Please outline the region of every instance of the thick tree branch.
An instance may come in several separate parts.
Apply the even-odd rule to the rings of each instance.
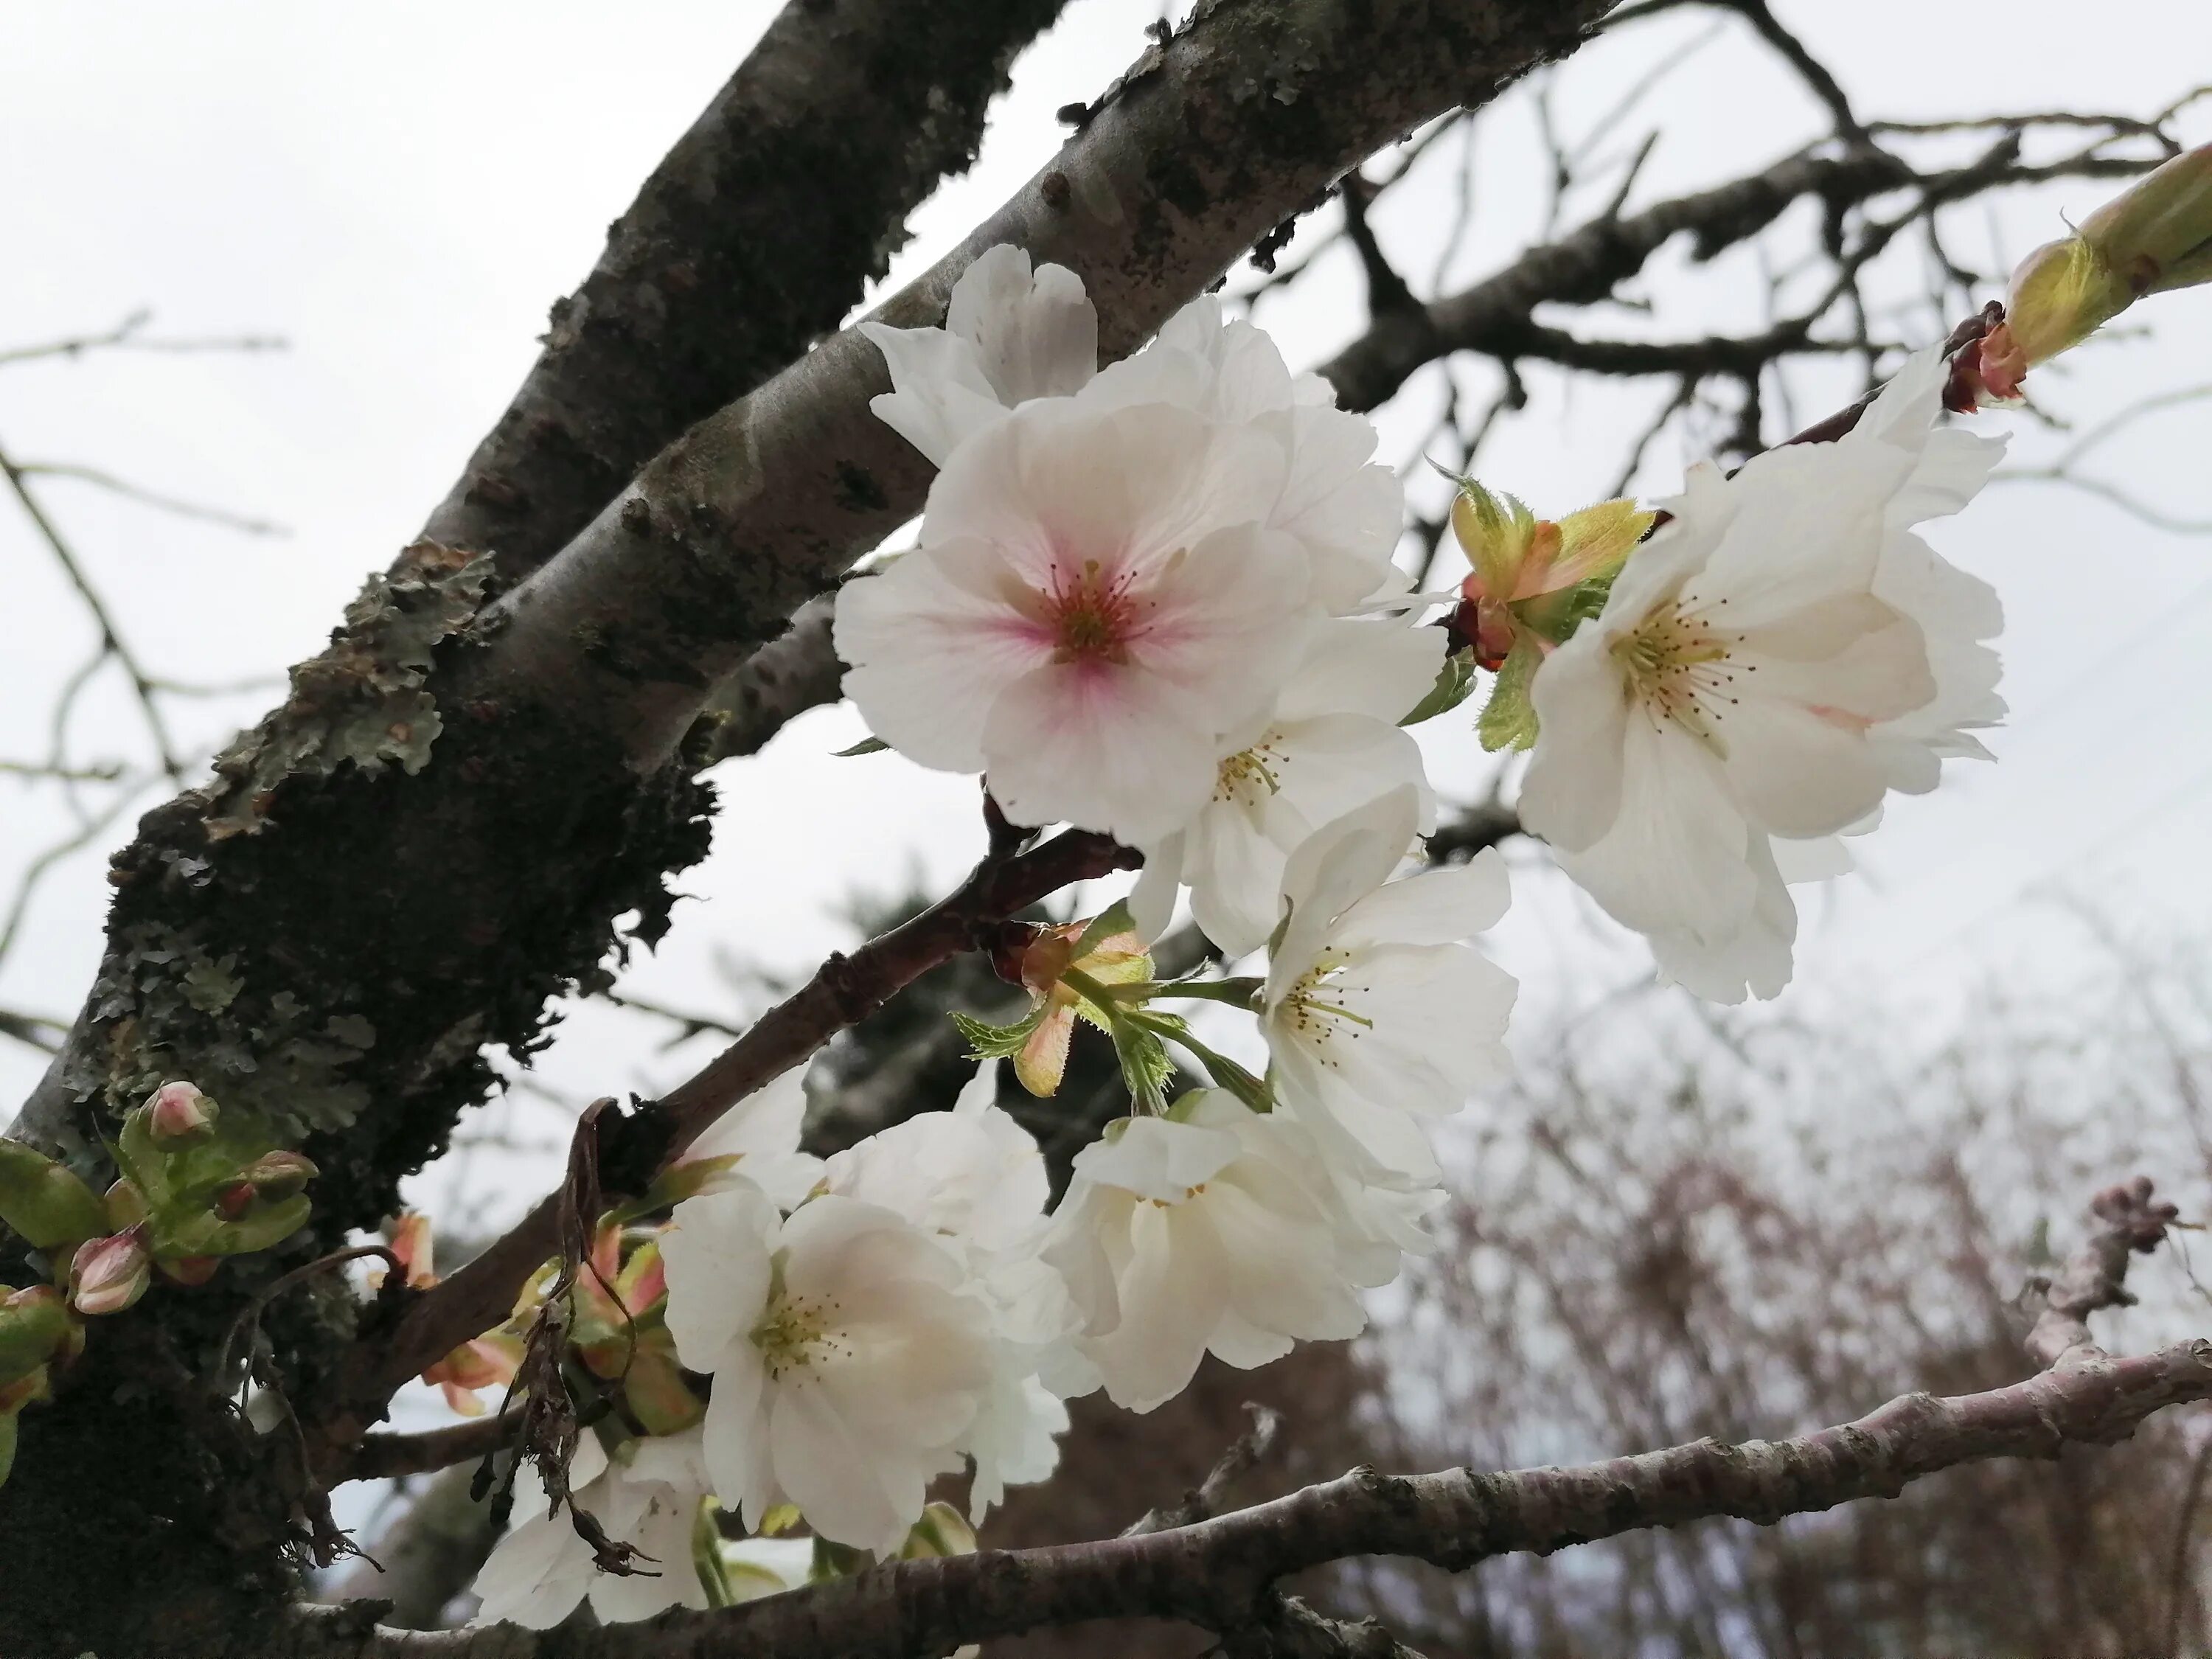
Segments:
[[[277,1651],[307,1659],[701,1659],[741,1651],[750,1659],[890,1659],[1053,1624],[1143,1616],[1182,1619],[1222,1634],[1233,1652],[1255,1626],[1279,1627],[1285,1615],[1273,1587],[1284,1576],[1356,1555],[1405,1554],[1456,1571],[1504,1553],[1552,1551],[1626,1532],[1727,1516],[1765,1523],[1867,1497],[1894,1497],[1916,1479],[1966,1463],[2007,1456],[2055,1456],[2064,1445],[2115,1443],[2164,1407],[2212,1397],[2212,1341],[2184,1342],[2139,1358],[2113,1358],[2088,1340],[2083,1315],[2125,1299],[2121,1282],[2130,1253],[2155,1246],[2171,1217],[2142,1180],[2098,1196],[2098,1231],[2060,1280],[2032,1342],[2051,1367],[2011,1386],[1950,1398],[1909,1394],[1856,1420],[1784,1440],[1730,1445],[1711,1440],[1577,1467],[1388,1477],[1366,1468],[1233,1515],[1097,1542],[896,1565],[716,1613],[666,1615],[649,1625],[546,1636],[503,1626],[429,1636],[345,1627],[326,1614],[290,1629]],[[1387,1635],[1308,1621],[1292,1620],[1301,1640],[1337,1641],[1336,1651],[1386,1651]]]
[[[620,1147],[602,1147],[599,1166],[611,1198],[641,1183],[665,1158],[678,1154],[729,1107],[807,1058],[837,1032],[865,1018],[923,973],[963,951],[988,944],[999,925],[1060,888],[1129,866],[1135,856],[1103,836],[1069,831],[1025,852],[986,858],[962,886],[937,904],[848,956],[833,955],[803,988],[769,1012],[698,1073],[619,1127]],[[398,1387],[456,1346],[494,1326],[508,1313],[523,1283],[559,1246],[558,1194],[543,1200],[522,1222],[454,1274],[424,1292],[390,1289],[361,1338],[341,1360],[330,1395],[319,1407],[310,1439],[318,1464],[327,1479],[360,1478],[369,1445],[363,1436]],[[398,1307],[396,1320],[380,1316],[386,1304]]]
[[[1515,0],[1222,0],[1126,75],[1051,164],[945,260],[877,313],[884,321],[910,325],[938,321],[953,282],[979,252],[1012,242],[1081,275],[1098,307],[1103,353],[1125,354],[1262,235],[1372,150],[1454,105],[1481,102],[1534,61],[1571,47],[1603,0],[1545,7]],[[791,614],[920,507],[930,476],[926,463],[868,411],[867,398],[889,386],[878,351],[850,331],[828,341],[744,400],[706,419],[659,455],[585,532],[498,606],[497,684],[529,700],[571,708],[621,738],[636,764],[650,767],[672,750],[716,683],[782,630]]]
[[[555,303],[540,360],[424,530],[431,539],[495,553],[503,575],[519,579],[555,553],[617,494],[647,459],[694,422],[750,392],[838,325],[903,238],[906,217],[945,175],[965,170],[1012,58],[1055,16],[1065,0],[976,0],[949,8],[919,0],[799,0],[788,5],[613,226],[598,265],[576,293]]]

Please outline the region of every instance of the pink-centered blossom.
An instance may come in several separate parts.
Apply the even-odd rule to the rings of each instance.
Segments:
[[[1285,452],[1266,434],[1169,404],[1096,409],[1078,400],[1043,399],[1024,404],[969,438],[951,454],[931,491],[918,548],[841,592],[834,631],[849,695],[877,736],[924,766],[983,774],[1006,815],[1021,823],[1066,821],[1141,845],[1182,828],[1212,794],[1224,739],[1267,713],[1304,644],[1310,562],[1297,540],[1266,523],[1284,483]]]

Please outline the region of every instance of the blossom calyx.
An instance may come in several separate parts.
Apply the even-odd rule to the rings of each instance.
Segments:
[[[1460,587],[1463,601],[1456,629],[1474,647],[1480,665],[1496,672],[1524,637],[1534,649],[1559,641],[1593,609],[1583,597],[1601,602],[1604,589],[1652,524],[1654,515],[1626,499],[1609,500],[1574,512],[1556,521],[1540,520],[1516,497],[1491,491],[1472,478],[1463,478],[1451,513],[1454,531],[1473,568]]]
[[[145,1103],[149,1136],[155,1146],[165,1150],[176,1150],[202,1143],[214,1136],[217,1114],[216,1103],[190,1082],[177,1080],[163,1084]]]
[[[151,1259],[139,1229],[133,1229],[106,1237],[88,1240],[79,1247],[70,1262],[71,1304],[81,1315],[99,1316],[119,1312],[131,1306],[144,1293],[150,1281]]]
[[[60,1291],[52,1286],[41,1285],[9,1294],[0,1301],[0,1386],[13,1384],[43,1367],[65,1344],[70,1327],[66,1304]]]
[[[31,1147],[12,1140],[0,1139],[0,1221],[40,1251],[53,1251],[107,1231],[100,1200],[88,1186],[69,1170]]]

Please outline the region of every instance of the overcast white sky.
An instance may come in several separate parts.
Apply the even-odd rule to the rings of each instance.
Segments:
[[[420,524],[532,360],[548,301],[574,286],[641,178],[741,57],[772,9],[762,0],[641,0],[617,11],[574,0],[398,0],[371,8],[248,0],[142,6],[93,0],[0,17],[1,346],[98,329],[149,305],[166,332],[280,332],[289,353],[243,357],[120,355],[0,371],[0,441],[15,457],[92,462],[148,485],[283,522],[289,537],[248,540],[54,482],[46,497],[158,671],[210,679],[271,675],[316,647],[345,599]],[[2191,927],[2212,915],[2202,847],[2211,799],[2212,539],[2153,530],[2083,495],[2021,484],[1998,490],[1936,540],[2004,592],[2011,723],[1994,767],[1959,769],[1935,799],[1897,804],[1856,877],[1809,909],[1790,1008],[1849,1005],[1879,989],[1923,1009],[1970,977],[2064,957],[2075,935],[2037,896],[2064,884],[2116,915]],[[670,1003],[732,1009],[716,951],[798,969],[842,939],[829,908],[856,883],[892,890],[916,866],[941,885],[975,852],[973,787],[886,757],[831,760],[859,730],[844,709],[800,721],[751,770],[668,945],[634,980]],[[2201,0],[2130,0],[2105,37],[2056,0],[1990,8],[1884,0],[1838,8],[1781,1],[1870,116],[1933,117],[2005,107],[2154,109],[2212,59]],[[925,209],[895,279],[932,258],[1042,163],[1059,138],[1052,108],[1093,94],[1134,52],[1153,0],[1081,0],[1025,62],[978,167]],[[1817,112],[1784,70],[1724,30],[1645,109],[1663,131],[1637,201],[1718,182],[1812,136]],[[10,503],[0,502],[0,759],[40,752],[55,688],[90,643],[82,615]],[[1486,455],[1485,477],[1558,513],[1610,483],[1645,395],[1571,403],[1540,376],[1532,404]],[[126,817],[61,870],[0,972],[0,1006],[71,1014],[97,961],[104,854],[128,834]],[[2045,396],[2084,422],[2152,392],[2212,381],[2212,289],[2160,302],[2154,335],[2088,355]],[[2204,404],[2145,422],[2106,455],[2106,475],[2179,516],[2212,520]],[[1522,247],[1546,208],[1524,99],[1485,151],[1476,234],[1451,280],[1475,278]],[[585,1095],[667,1083],[699,1050],[657,1054],[655,1032],[587,1010],[546,1064],[548,1077]],[[1499,949],[1540,994],[1586,978],[1597,927],[1555,886],[1531,879]],[[1704,34],[1711,20],[1688,12],[1601,44],[1563,77],[1559,113],[1571,132],[1662,53]],[[1357,326],[1356,279],[1340,261],[1262,319],[1300,366],[1323,358]],[[2103,185],[2008,196],[1960,235],[2018,252],[2097,203]],[[52,789],[0,778],[0,882],[66,825]],[[1661,282],[1686,326],[1743,325],[1753,271]],[[110,687],[82,712],[83,752],[137,753],[128,704]],[[1418,271],[1444,210],[1435,192],[1383,226]],[[180,724],[208,744],[266,703],[263,693],[179,710]],[[1470,741],[1437,739],[1437,777],[1448,793],[1472,794],[1483,772]],[[40,1067],[28,1049],[0,1042],[0,1102],[17,1098]],[[1407,453],[1434,385],[1384,418],[1387,454]],[[1663,490],[1692,455],[1663,441],[1637,483]],[[2210,104],[2185,125],[2197,143],[2212,135]],[[2051,447],[2027,428],[2024,459]]]

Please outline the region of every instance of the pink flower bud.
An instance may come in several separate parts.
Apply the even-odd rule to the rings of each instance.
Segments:
[[[215,1210],[225,1221],[235,1221],[243,1217],[257,1200],[258,1194],[254,1187],[248,1182],[240,1179],[217,1190],[213,1201]]]
[[[112,1314],[131,1307],[145,1291],[150,1280],[151,1259],[137,1228],[128,1231],[85,1242],[76,1251],[70,1263],[71,1303],[78,1312],[89,1316]]]
[[[167,1151],[203,1142],[214,1133],[217,1112],[216,1104],[190,1082],[179,1080],[163,1084],[147,1103],[149,1133],[155,1145]]]

